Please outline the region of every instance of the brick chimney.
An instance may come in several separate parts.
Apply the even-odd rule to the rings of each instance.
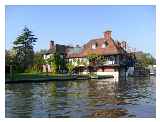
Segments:
[[[122,41],[121,44],[121,46],[125,51],[127,47],[127,42],[126,41]]]
[[[77,43],[76,47],[79,48],[80,47]]]
[[[54,46],[54,41],[51,40],[49,43],[49,49],[52,49]]]
[[[104,33],[104,37],[106,40],[110,40],[111,38],[111,32],[113,31],[105,31]]]

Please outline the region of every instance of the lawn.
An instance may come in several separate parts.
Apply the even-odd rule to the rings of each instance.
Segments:
[[[31,80],[46,79],[58,79],[56,78],[61,79],[66,78],[70,78],[70,79],[74,77],[69,74],[56,74],[48,73],[48,75],[45,73],[17,73],[13,75],[13,79],[11,79],[16,81],[19,80]],[[11,80],[9,74],[6,74],[6,81],[10,81]],[[80,77],[85,77],[89,75],[79,75],[81,76],[77,76]]]
[[[58,77],[63,76],[65,75],[61,74],[55,74],[57,75],[49,74],[48,75],[45,73],[17,73],[13,75],[13,80],[25,80],[30,79],[28,80],[35,79],[49,78],[54,78],[60,76]],[[9,74],[6,74],[6,80],[10,80],[10,78]]]

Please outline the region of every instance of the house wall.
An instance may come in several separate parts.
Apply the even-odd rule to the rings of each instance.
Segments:
[[[69,61],[70,62],[75,66],[78,66],[78,60],[81,62],[85,62],[88,66],[89,64],[89,62],[87,58],[70,58]],[[83,66],[82,63],[81,66]]]
[[[48,72],[52,72],[53,71],[52,67],[48,64],[44,65],[43,66],[43,72],[46,72],[48,68]],[[46,55],[47,54],[43,55],[44,60],[46,60],[50,58],[50,57],[54,55],[55,54],[48,54]],[[60,58],[64,59],[63,58],[65,57],[61,54],[60,53]]]
[[[48,69],[48,72],[52,72],[51,66],[47,64],[45,65],[43,65],[43,72],[47,72]]]
[[[96,73],[98,75],[110,75],[114,76],[114,79],[113,80],[117,82],[119,81],[119,72],[116,67],[102,67],[98,68],[98,69]]]
[[[105,67],[104,72],[114,72],[116,70],[113,68],[106,68]]]
[[[106,61],[103,62],[103,65],[108,65],[119,64],[119,56],[106,56],[105,59]],[[89,60],[86,58],[71,58],[67,60],[69,61],[70,63],[71,61],[74,66],[78,66],[77,60],[78,61],[79,59],[80,62],[83,61],[88,65],[89,65]],[[81,64],[81,66],[82,66],[82,65]]]
[[[99,71],[95,73],[98,75],[111,75],[115,77],[113,78],[115,82],[118,82],[119,80],[119,72],[118,71],[112,72],[99,72]]]
[[[51,57],[53,54],[47,54],[49,55],[45,55],[43,56],[45,60]]]
[[[98,68],[97,73],[97,75],[110,75],[114,76],[114,81],[125,80],[126,80],[127,76],[127,73],[125,67],[120,68],[116,67],[104,67],[102,68]]]
[[[99,72],[114,72],[116,70],[113,68],[105,68],[101,67],[96,70]]]
[[[119,64],[120,62],[119,55],[114,55],[110,56],[105,56],[105,60],[107,61],[104,61],[104,65],[108,65]]]

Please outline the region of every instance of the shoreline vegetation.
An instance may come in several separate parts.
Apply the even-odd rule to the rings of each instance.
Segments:
[[[80,80],[95,79],[100,79],[113,78],[113,76],[112,75],[98,76],[98,75],[94,77],[93,76],[88,74],[86,75],[81,75],[83,74],[78,75],[66,74],[57,74],[47,73],[49,74],[43,73],[17,73],[13,75],[12,80],[9,75],[10,74],[6,74],[6,78],[5,83],[22,83],[20,82],[24,83],[27,82],[25,83],[30,82],[44,82],[56,80],[62,81],[73,80]]]
[[[65,55],[61,55],[60,51],[54,52],[48,59],[44,58],[44,54],[46,54],[48,50],[42,50],[38,52],[34,52],[34,46],[38,39],[37,36],[34,35],[30,29],[25,26],[21,34],[17,37],[13,43],[13,48],[10,50],[6,50],[5,57],[5,72],[6,76],[5,83],[33,82],[52,81],[56,80],[60,81],[73,80],[81,80],[94,79],[98,79],[115,78],[111,75],[98,75],[96,74],[94,69],[99,66],[103,66],[103,64],[108,60],[102,55],[96,54],[88,52],[87,56],[86,57],[87,60],[83,61],[77,60],[78,59],[69,62],[64,56]],[[135,53],[135,59],[137,70],[136,72],[141,72],[139,73],[144,72],[149,65],[155,65],[156,59],[150,54],[148,53],[139,52]],[[83,64],[83,68],[89,71],[89,73],[85,75],[82,74],[82,70],[81,67]],[[47,67],[44,72],[44,70],[43,66]],[[49,64],[50,68],[47,68]],[[129,65],[129,61],[127,65],[130,66]],[[66,74],[62,73],[66,72]],[[50,69],[52,70],[47,70]]]

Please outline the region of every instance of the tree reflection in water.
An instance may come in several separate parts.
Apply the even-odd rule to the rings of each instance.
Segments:
[[[17,117],[31,117],[32,115],[33,105],[32,107],[33,101],[29,100],[32,99],[33,93],[31,87],[32,89],[32,84],[25,84],[27,85],[19,84],[16,85],[14,84],[11,85],[7,85],[7,91],[6,89],[7,95],[5,96],[6,98],[6,103],[11,103],[8,105],[6,105],[6,111],[8,116]],[[14,95],[13,93],[14,90]],[[25,92],[20,92],[23,91]],[[11,108],[13,109],[10,109]]]
[[[128,114],[127,112],[129,112],[125,109],[126,110],[119,108],[118,109],[114,109],[104,110],[105,109],[101,110],[96,110],[96,112],[92,113],[92,115],[88,117],[99,118],[103,117],[102,118],[108,117],[106,118],[116,118],[124,116]]]

